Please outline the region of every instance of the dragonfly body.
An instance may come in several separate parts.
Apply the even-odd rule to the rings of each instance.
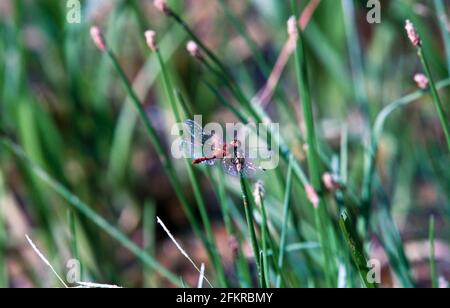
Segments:
[[[241,148],[242,143],[236,139],[228,143],[224,143],[218,138],[214,134],[210,135],[206,135],[201,127],[195,122],[191,120],[188,120],[184,123],[190,128],[190,135],[185,141],[185,146],[189,149],[193,149],[197,144],[202,150],[206,143],[211,146],[209,155],[198,155],[202,153],[194,153],[193,156],[192,164],[196,165],[205,164],[210,166],[215,165],[219,162],[222,166],[225,173],[235,176],[253,177],[256,172],[264,169],[257,166],[254,161],[245,157]]]

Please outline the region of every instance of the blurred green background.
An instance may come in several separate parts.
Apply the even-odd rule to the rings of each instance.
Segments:
[[[190,285],[195,285],[198,274],[156,225],[155,216],[159,216],[196,261],[211,265],[199,239],[194,235],[123,85],[109,59],[92,44],[88,30],[93,24],[101,27],[110,46],[143,104],[147,114],[166,147],[170,146],[170,130],[175,120],[164,91],[157,59],[144,43],[143,32],[148,29],[155,30],[170,77],[194,113],[219,122],[236,121],[234,116],[205,85],[205,81],[224,92],[224,83],[187,54],[185,45],[190,37],[174,21],[157,11],[150,0],[81,0],[81,23],[67,23],[67,1],[53,0],[1,0],[0,8],[0,135],[18,144],[30,159],[107,221]],[[344,122],[348,128],[348,183],[359,197],[364,175],[364,154],[369,138],[366,124],[371,126],[384,106],[417,89],[412,78],[422,67],[404,31],[404,19],[411,19],[420,31],[435,81],[449,78],[449,65],[435,3],[442,2],[446,13],[450,13],[450,1],[410,0],[381,1],[381,24],[368,24],[366,1],[350,1],[350,8],[341,1],[321,0],[304,33],[310,85],[319,140],[330,162],[340,151],[341,127]],[[428,227],[430,215],[434,215],[436,223],[436,258],[439,276],[450,278],[449,247],[450,190],[449,153],[430,97],[426,95],[392,115],[387,122],[379,143],[370,232],[363,243],[368,255],[382,261],[383,286],[429,286],[428,260]],[[133,254],[95,225],[90,218],[79,214],[24,163],[0,146],[0,286],[21,287],[59,286],[54,276],[31,251],[24,237],[27,233],[61,273],[66,272],[66,262],[77,253],[82,265],[83,279],[132,287],[173,285],[152,270],[145,270]],[[270,0],[192,0],[188,1],[172,0],[169,4],[231,71],[237,83],[250,99],[262,88],[287,38],[286,22],[291,13],[290,1]],[[277,97],[265,108],[273,121],[281,124],[281,133],[298,161],[306,167],[300,134],[303,123],[298,96],[293,56],[281,77],[278,88],[288,105],[279,104]],[[233,277],[234,267],[217,193],[218,186],[201,167],[196,171],[227,274]],[[314,220],[300,183],[294,182],[291,203],[302,226],[299,234],[289,234],[289,242],[315,243]],[[298,276],[291,286],[314,286],[321,267],[309,267],[308,258],[316,258],[314,250],[290,254],[290,267]],[[238,181],[226,177],[225,197],[238,232],[245,233]],[[270,219],[279,220],[282,212],[284,183],[273,185],[273,172],[260,179],[266,182],[266,198]],[[176,171],[190,202],[195,203],[184,164],[174,160]],[[439,92],[445,108],[449,110],[449,90]],[[330,218],[337,224],[338,207],[331,201]],[[348,255],[338,239],[335,248],[347,263]],[[285,175],[287,165],[283,162],[279,167]],[[230,95],[224,96],[241,109]],[[309,1],[299,1],[303,10]],[[357,275],[349,269],[349,280]],[[273,238],[278,241],[276,225]]]

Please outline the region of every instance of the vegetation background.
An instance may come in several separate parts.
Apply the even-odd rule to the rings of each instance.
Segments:
[[[130,287],[198,286],[201,263],[206,265],[205,276],[213,286],[342,287],[446,287],[450,274],[449,220],[450,216],[450,156],[442,126],[449,118],[439,119],[436,98],[429,94],[435,83],[422,90],[414,82],[415,73],[427,73],[405,31],[405,19],[411,19],[420,34],[424,53],[445,110],[449,112],[450,37],[449,0],[407,0],[381,1],[381,23],[367,23],[367,1],[202,0],[168,1],[169,14],[159,11],[150,0],[81,1],[81,23],[67,23],[67,1],[47,0],[0,1],[0,287],[53,287],[62,285],[25,239],[27,234],[65,280],[73,258],[81,262],[81,280]],[[254,190],[256,180],[225,175],[221,170],[193,166],[169,156],[171,127],[177,120],[190,118],[192,114],[201,114],[206,121],[229,122],[268,119],[281,124],[282,161],[277,169],[259,176],[265,191]],[[277,83],[272,98],[261,104],[258,99],[288,39],[286,22],[291,15],[301,16],[303,31]],[[91,41],[90,28],[95,24],[103,30],[108,51],[99,51]],[[367,259],[379,261],[381,278],[378,285],[367,279]],[[196,265],[197,269],[187,260],[156,221],[158,215]],[[156,54],[147,47],[143,33],[149,29],[156,31],[159,49]],[[197,40],[202,57],[193,59],[186,50],[188,40]],[[311,184],[321,201],[317,210],[312,204]],[[321,183],[325,173],[332,181]]]

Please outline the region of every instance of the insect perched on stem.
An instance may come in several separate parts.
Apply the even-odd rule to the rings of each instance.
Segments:
[[[213,131],[208,135],[199,124],[192,120],[187,120],[183,123],[188,127],[188,133],[185,137],[182,144],[185,152],[193,159],[192,162],[195,165],[203,164],[208,166],[221,165],[225,173],[234,176],[254,177],[259,171],[265,171],[256,161],[253,157],[249,157],[248,153],[244,149],[241,141],[236,136],[231,142],[223,142],[222,138]]]

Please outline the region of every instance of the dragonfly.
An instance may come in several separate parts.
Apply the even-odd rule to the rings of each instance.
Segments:
[[[185,137],[182,143],[183,150],[193,159],[191,164],[198,165],[216,166],[220,165],[225,173],[232,176],[242,176],[250,178],[254,177],[260,172],[265,171],[255,160],[246,156],[241,142],[235,137],[231,142],[225,143],[214,132],[207,134],[199,124],[192,120],[187,120],[183,123],[188,127],[188,133]],[[205,155],[204,148],[209,149]]]

